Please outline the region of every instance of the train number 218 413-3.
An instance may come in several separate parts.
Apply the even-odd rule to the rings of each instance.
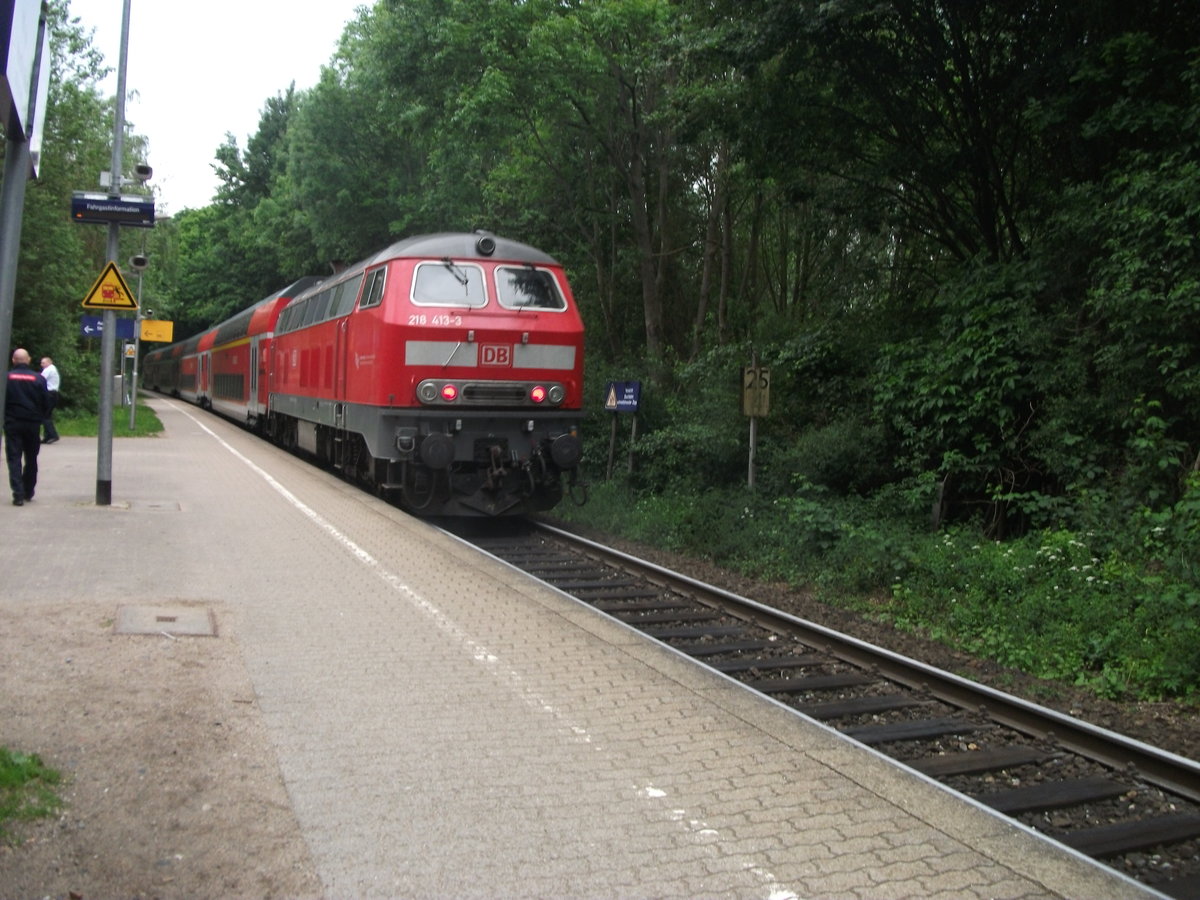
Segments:
[[[407,323],[411,326],[423,326],[427,325],[438,326],[462,326],[462,316],[443,313],[429,315],[423,314],[409,314]]]

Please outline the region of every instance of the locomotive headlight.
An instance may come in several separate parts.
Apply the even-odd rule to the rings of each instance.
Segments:
[[[536,385],[530,389],[529,395],[532,402],[539,404],[543,403],[547,397],[547,391],[545,387],[540,385]]]
[[[565,398],[565,390],[563,386],[559,385],[553,385],[549,390],[549,399],[552,404],[557,405],[561,404]]]
[[[437,385],[433,382],[429,381],[424,381],[419,384],[417,390],[418,399],[425,403],[432,403],[436,401],[439,393]]]
[[[444,402],[454,402],[458,397],[458,388],[453,384],[449,384],[442,385],[441,392],[441,397]]]

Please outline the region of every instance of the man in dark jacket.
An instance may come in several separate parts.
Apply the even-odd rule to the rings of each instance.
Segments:
[[[49,397],[44,377],[30,367],[30,354],[24,349],[14,350],[12,358],[13,367],[7,376],[4,422],[5,448],[14,505],[21,506],[34,497],[38,471],[37,461],[40,444],[41,427],[49,411]]]

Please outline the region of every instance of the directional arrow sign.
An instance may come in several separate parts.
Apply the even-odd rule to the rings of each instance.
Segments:
[[[173,321],[151,320],[142,320],[140,337],[142,341],[171,343],[173,339]]]
[[[103,331],[103,317],[85,314],[81,317],[80,332],[83,337],[98,338],[102,337]],[[118,339],[133,340],[135,333],[135,320],[128,318],[116,318],[116,335]]]

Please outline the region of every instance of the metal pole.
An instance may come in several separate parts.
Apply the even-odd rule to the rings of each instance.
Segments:
[[[627,473],[632,474],[634,466],[634,457],[637,432],[637,415],[635,411],[632,416],[630,444],[628,455]]]
[[[749,426],[748,482],[748,488],[753,489],[755,485],[755,461],[757,441],[757,419],[756,415],[751,415]],[[752,349],[751,370],[754,374],[756,380],[759,362],[756,350]],[[754,391],[758,390],[757,379],[754,384]]]
[[[757,439],[757,417],[751,416],[750,421],[749,446],[748,469],[748,487],[753,489],[755,485],[755,462]]]
[[[97,461],[96,504],[100,506],[112,505],[112,463],[114,364],[116,341],[115,310],[105,309],[103,315],[103,327],[101,345],[101,369],[99,429]],[[119,196],[123,182],[123,141],[125,122],[126,77],[131,0],[124,0],[118,72],[110,192]],[[116,265],[119,255],[120,226],[114,222],[108,225],[107,248],[107,259]]]
[[[139,270],[138,277],[137,300],[138,309],[135,314],[135,321],[134,354],[132,368],[132,382],[130,388],[130,406],[129,429],[131,433],[134,431],[136,418],[136,404],[138,369],[138,362],[140,351],[140,326],[143,316],[141,303],[142,297],[142,274]]]
[[[607,467],[606,474],[606,481],[611,481],[613,474],[614,460],[618,426],[618,414],[613,412],[612,417]]]

